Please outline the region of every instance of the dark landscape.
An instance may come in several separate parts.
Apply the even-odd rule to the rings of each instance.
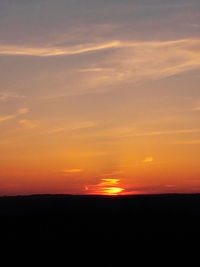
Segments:
[[[62,195],[36,195],[26,196],[4,197],[0,197],[0,221],[1,241],[22,241],[26,242],[33,241],[65,241],[73,243],[89,241],[93,242],[102,241],[125,241],[133,241],[139,243],[146,241],[165,241],[172,240],[176,242],[197,240],[200,235],[200,194],[170,194],[168,195],[148,195],[126,196],[84,196]]]

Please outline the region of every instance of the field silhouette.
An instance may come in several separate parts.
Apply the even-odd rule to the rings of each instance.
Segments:
[[[75,242],[89,240],[92,242],[101,241],[136,241],[141,243],[145,241],[156,241],[173,239],[174,240],[185,240],[190,241],[200,236],[200,194],[171,194],[167,195],[114,196],[84,196],[62,195],[39,195],[8,197],[0,197],[0,222],[1,240],[12,241],[20,240],[25,242],[32,241],[62,241]]]

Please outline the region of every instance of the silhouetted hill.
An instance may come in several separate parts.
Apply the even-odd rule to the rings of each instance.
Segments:
[[[0,197],[0,230],[1,240],[13,241],[20,240],[28,241],[33,240],[54,241],[83,242],[87,240],[94,242],[98,240],[104,241],[132,241],[136,242],[168,240],[186,240],[188,241],[196,239],[200,236],[200,194],[187,195],[181,194],[175,194],[171,195],[157,195],[135,196],[117,196],[113,197],[103,196],[84,196],[62,195],[39,195],[8,197]]]

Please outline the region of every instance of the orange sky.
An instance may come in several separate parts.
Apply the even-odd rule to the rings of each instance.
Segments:
[[[138,194],[192,192],[200,192],[200,38],[199,34],[200,20],[200,4],[198,0],[185,1],[169,0],[164,1],[158,0],[123,0],[123,6],[119,0],[102,1],[94,0],[78,1],[50,0],[25,3],[21,0],[14,2],[0,3],[0,13],[1,19],[0,34],[0,195],[55,193],[68,194]]]

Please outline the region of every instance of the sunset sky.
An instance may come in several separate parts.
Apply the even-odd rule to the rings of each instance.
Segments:
[[[68,194],[143,194],[175,192],[200,192],[200,0],[47,0],[0,0],[0,195],[55,193]]]

